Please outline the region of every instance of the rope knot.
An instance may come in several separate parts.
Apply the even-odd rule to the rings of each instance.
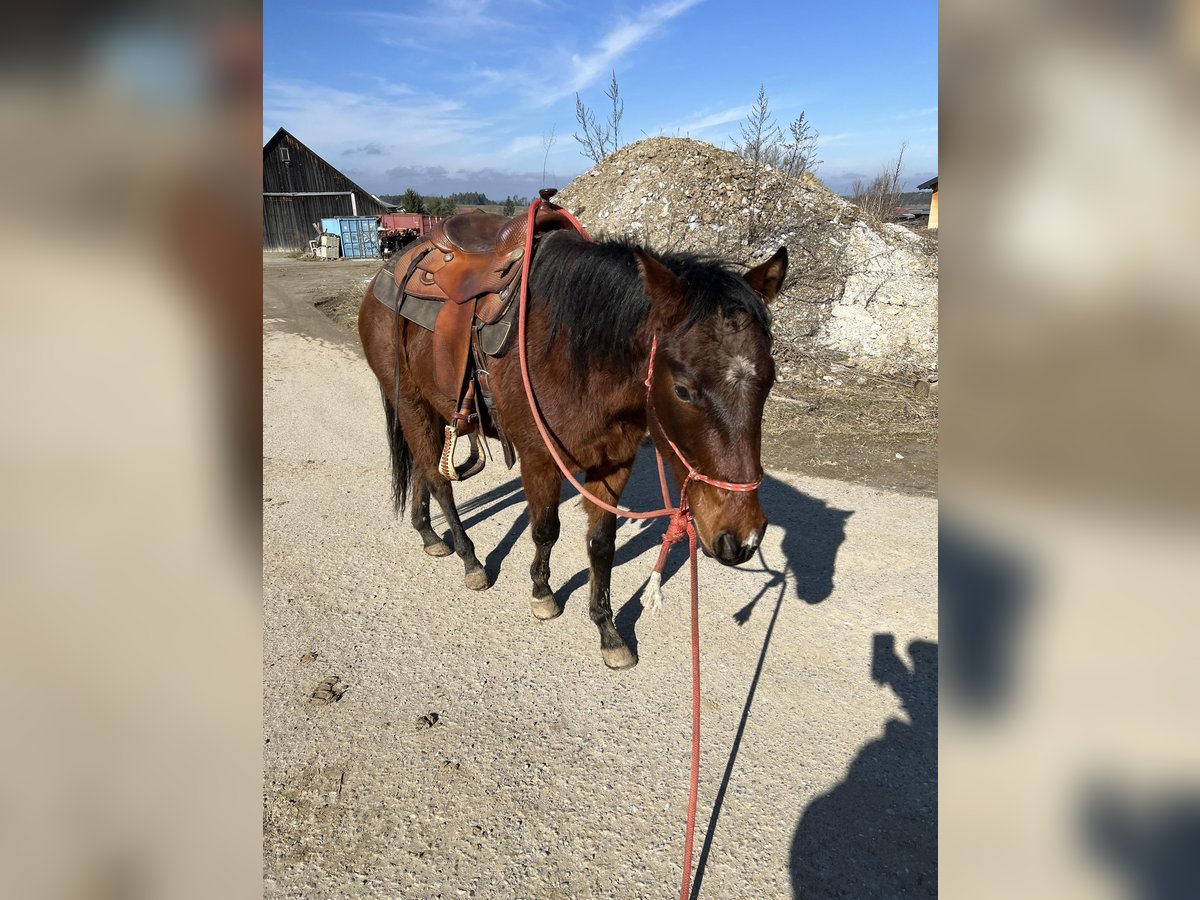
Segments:
[[[692,516],[690,509],[686,507],[682,507],[672,516],[667,529],[664,535],[663,542],[665,546],[669,546],[683,539],[691,528]]]
[[[695,532],[693,514],[686,502],[673,513],[663,537],[658,559],[650,578],[649,586],[653,601],[651,607],[652,615],[661,611],[664,599],[661,587],[662,574],[670,547],[687,536],[693,545]],[[692,552],[694,557],[694,545]]]

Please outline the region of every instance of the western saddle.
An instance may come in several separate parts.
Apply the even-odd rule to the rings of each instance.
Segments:
[[[511,321],[512,300],[520,291],[519,277],[528,239],[528,210],[510,218],[477,211],[456,215],[435,224],[430,233],[392,260],[376,279],[376,296],[407,318],[431,330],[434,380],[444,416],[449,420],[438,471],[449,480],[463,480],[481,471],[484,463],[480,413],[489,417],[499,436],[508,468],[516,459],[510,442],[505,438],[492,400],[487,356],[501,356],[506,351],[511,327],[502,329],[506,339],[489,347],[480,334],[503,318]],[[574,226],[551,201],[556,189],[541,189],[533,227],[535,238],[545,232]],[[460,468],[454,462],[455,445],[460,436],[470,436],[470,456]],[[477,402],[477,394],[485,399],[482,410]],[[390,271],[392,284],[381,283]]]

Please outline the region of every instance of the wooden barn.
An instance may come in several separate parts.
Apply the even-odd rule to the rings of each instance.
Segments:
[[[263,147],[263,250],[304,251],[316,234],[313,224],[322,218],[342,216],[379,216],[395,209],[356,184],[281,127]]]
[[[932,196],[928,223],[927,227],[931,230],[938,230],[938,176],[932,178],[917,186],[917,190],[932,190]]]

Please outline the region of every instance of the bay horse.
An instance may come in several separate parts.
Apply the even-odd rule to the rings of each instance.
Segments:
[[[526,329],[529,376],[539,408],[562,457],[573,471],[583,471],[587,491],[615,506],[628,481],[638,448],[647,432],[682,484],[688,471],[670,443],[702,474],[733,482],[754,482],[761,477],[761,425],[765,400],[775,378],[768,305],[778,293],[788,268],[786,247],[742,275],[725,262],[685,253],[657,253],[631,242],[608,239],[592,242],[567,229],[540,236],[529,276]],[[381,387],[390,449],[394,508],[400,514],[411,491],[411,520],[429,556],[457,554],[464,565],[466,587],[479,591],[491,585],[456,509],[451,484],[437,469],[446,425],[445,400],[433,391],[431,332],[399,316],[375,297],[373,281],[360,307],[359,330],[364,353]],[[531,567],[533,616],[544,621],[563,612],[550,587],[550,553],[560,533],[559,500],[563,477],[538,433],[524,389],[518,351],[489,361],[493,398],[504,432],[517,451],[535,551]],[[747,561],[761,541],[767,523],[756,490],[736,493],[694,480],[687,489],[701,549],[730,567]],[[609,581],[615,553],[616,516],[585,499],[591,618],[599,629],[602,660],[611,669],[631,668],[638,660],[614,626]],[[453,551],[430,526],[430,496],[441,506],[453,541]],[[658,346],[651,383],[646,385],[652,342]]]

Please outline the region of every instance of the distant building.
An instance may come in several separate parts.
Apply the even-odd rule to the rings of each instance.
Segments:
[[[932,195],[928,225],[927,227],[932,230],[938,229],[938,176],[932,178],[917,186],[917,190],[932,190]]]
[[[325,218],[343,216],[377,216],[393,211],[395,207],[384,202],[352,181],[281,127],[263,147],[263,250],[307,250],[309,240],[318,236],[314,224]]]

